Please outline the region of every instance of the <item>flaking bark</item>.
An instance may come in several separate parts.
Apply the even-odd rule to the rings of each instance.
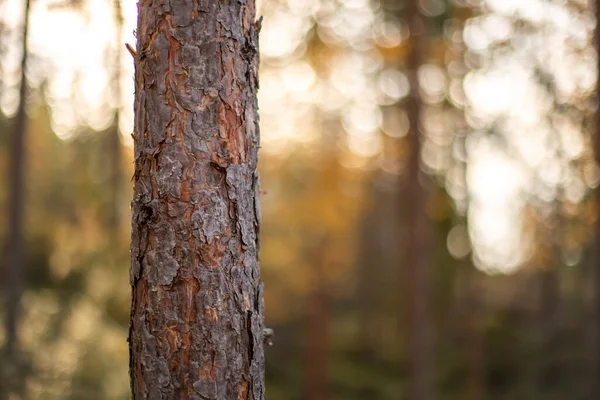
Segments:
[[[135,155],[134,198],[132,206],[131,282],[133,290],[130,336],[130,371],[133,399],[264,399],[263,305],[258,262],[260,214],[258,199],[257,151],[259,144],[257,104],[258,33],[261,22],[255,22],[255,0],[222,1],[214,0],[141,0],[139,6],[137,37],[134,148]]]

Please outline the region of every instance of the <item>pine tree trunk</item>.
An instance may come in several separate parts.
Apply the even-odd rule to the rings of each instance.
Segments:
[[[28,63],[28,28],[30,9],[30,1],[26,0],[25,5],[22,40],[22,50],[19,101],[17,113],[13,121],[10,149],[10,156],[8,172],[9,189],[8,204],[8,227],[6,249],[6,262],[5,266],[7,275],[6,283],[7,295],[5,328],[6,332],[6,347],[10,353],[14,353],[17,349],[18,340],[17,331],[20,297],[23,290],[25,274],[25,265],[23,257],[24,204],[25,168],[26,159],[25,154],[26,124],[27,120],[26,109],[28,90],[26,79],[26,71]]]
[[[420,183],[420,164],[421,136],[419,126],[421,111],[421,102],[417,77],[418,69],[422,64],[422,38],[425,28],[419,9],[418,0],[407,1],[407,18],[410,29],[411,39],[407,65],[411,90],[411,94],[407,102],[407,111],[410,123],[409,138],[408,183],[406,189],[407,203],[406,214],[409,231],[406,255],[407,275],[408,314],[410,330],[410,400],[429,400],[433,398],[432,391],[431,335],[428,316],[429,272],[429,265],[428,225],[425,206],[427,199],[425,190]]]
[[[255,22],[255,0],[226,1],[212,0],[187,1],[141,0],[138,4],[139,11],[137,37],[134,148],[135,164],[131,256],[132,309],[130,331],[130,370],[133,399],[264,399],[263,306],[258,260],[259,222],[257,155],[259,140],[257,105],[258,33],[261,22]]]

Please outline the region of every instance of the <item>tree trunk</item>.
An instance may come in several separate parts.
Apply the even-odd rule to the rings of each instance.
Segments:
[[[538,272],[539,288],[539,303],[537,315],[536,340],[539,353],[536,365],[537,388],[536,388],[538,396],[547,396],[557,389],[556,388],[562,377],[555,362],[557,352],[559,352],[555,338],[559,322],[558,317],[558,313],[560,298],[558,270],[555,266],[551,264],[554,260],[549,260],[550,265]],[[560,252],[558,249],[554,252],[556,258],[560,258]],[[557,249],[553,245],[550,249]]]
[[[329,340],[330,334],[329,329],[330,307],[329,286],[326,271],[332,267],[331,254],[331,246],[328,234],[320,235],[313,232],[312,237],[316,240],[315,247],[306,251],[311,266],[312,284],[313,289],[308,293],[307,306],[306,341],[307,345],[306,354],[306,400],[327,400],[329,396]]]
[[[329,323],[329,302],[327,290],[322,284],[317,283],[315,289],[309,294],[308,301],[307,340],[308,344],[307,349],[307,400],[326,400],[329,398],[328,394],[329,376],[328,372],[329,348],[329,331],[328,327]],[[326,277],[320,277],[320,281]]]
[[[24,193],[24,172],[26,160],[25,154],[26,118],[26,105],[28,93],[26,78],[26,72],[28,61],[28,28],[30,9],[30,0],[25,0],[25,6],[22,39],[22,50],[19,101],[17,112],[13,121],[8,174],[9,189],[8,208],[8,226],[6,250],[6,269],[7,277],[6,281],[7,297],[5,326],[6,330],[6,345],[9,353],[15,353],[18,346],[17,330],[20,298],[23,290],[25,273],[25,264],[23,259]]]
[[[380,322],[385,312],[385,308],[381,299],[381,293],[386,291],[384,283],[390,279],[384,267],[387,261],[382,253],[391,251],[382,241],[382,237],[393,237],[393,240],[397,240],[398,232],[388,225],[390,211],[389,196],[375,183],[378,178],[377,173],[372,173],[366,190],[371,194],[370,202],[371,206],[363,213],[360,228],[360,249],[358,254],[356,275],[359,283],[355,287],[356,306],[358,317],[357,341],[355,345],[359,351],[360,363],[365,366],[373,364],[377,354],[377,348],[381,341],[378,333],[381,329]],[[395,197],[392,201],[398,201]]]
[[[138,4],[139,11],[137,37],[134,145],[135,166],[130,278],[133,287],[130,332],[130,370],[133,399],[264,399],[263,306],[258,260],[259,238],[259,182],[256,168],[259,139],[257,105],[258,33],[261,22],[255,22],[255,0],[226,1],[212,0],[189,1],[141,0]]]
[[[486,375],[484,354],[485,346],[482,328],[480,322],[481,315],[479,293],[476,282],[477,272],[471,262],[465,261],[463,267],[466,280],[466,291],[465,307],[466,313],[464,326],[466,331],[467,351],[467,400],[484,400],[486,397]]]
[[[121,75],[121,58],[123,46],[120,42],[122,37],[123,18],[122,13],[121,0],[114,0],[113,5],[114,18],[116,29],[115,33],[116,37],[112,86],[112,95],[115,109],[114,110],[113,125],[110,130],[109,135],[109,147],[111,175],[110,174],[111,188],[111,198],[109,227],[113,233],[119,226],[121,219],[120,210],[122,190],[121,172],[122,156],[121,151],[120,128],[119,130],[121,107],[121,87],[120,83]]]
[[[558,266],[552,264],[554,260],[549,260],[548,265],[543,267],[539,273],[540,296],[539,301],[539,327],[539,338],[542,343],[551,342],[558,326],[558,316],[560,300],[560,296],[559,275]],[[561,257],[559,248],[553,246],[556,259]]]
[[[432,383],[431,342],[428,312],[429,276],[429,263],[428,256],[429,250],[428,237],[429,233],[425,206],[427,199],[426,193],[419,180],[420,172],[420,136],[419,121],[421,113],[419,89],[417,74],[422,62],[422,38],[424,26],[419,10],[418,0],[412,0],[407,3],[407,19],[410,29],[411,38],[407,66],[411,90],[407,103],[407,111],[410,123],[409,138],[408,183],[406,189],[407,202],[406,213],[406,221],[410,230],[406,247],[408,311],[410,331],[410,391],[409,395],[412,400],[429,400],[433,398]]]

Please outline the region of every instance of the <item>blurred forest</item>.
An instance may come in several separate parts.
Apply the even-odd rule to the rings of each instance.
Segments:
[[[260,80],[262,216],[261,274],[265,285],[266,325],[275,330],[274,345],[266,349],[267,397],[272,400],[381,399],[443,400],[600,399],[600,302],[599,141],[597,21],[596,1],[586,0],[262,0],[258,14],[263,15]],[[132,145],[133,62],[123,43],[135,43],[136,3],[131,0],[0,0],[0,260],[1,266],[0,399],[129,399],[127,331],[130,305],[129,258]]]

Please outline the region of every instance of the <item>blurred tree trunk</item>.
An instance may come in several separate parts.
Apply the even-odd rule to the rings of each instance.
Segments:
[[[536,345],[539,352],[537,358],[536,368],[537,378],[537,389],[538,396],[547,396],[552,394],[563,378],[557,369],[556,360],[556,354],[560,351],[559,344],[557,344],[555,339],[559,322],[558,319],[558,313],[560,298],[558,268],[553,264],[554,260],[549,260],[547,265],[543,265],[541,271],[539,271],[538,276],[540,287],[540,293],[537,323]],[[551,246],[549,253],[554,254],[556,259],[560,259],[560,250],[555,246]]]
[[[463,266],[465,271],[466,281],[466,286],[465,290],[466,294],[465,304],[466,316],[465,321],[467,348],[467,400],[484,400],[486,397],[486,381],[484,351],[484,339],[480,319],[481,312],[480,308],[479,293],[476,282],[477,271],[471,262],[465,261]]]
[[[594,272],[595,272],[594,280],[595,314],[596,323],[594,330],[596,334],[596,365],[595,394],[594,398],[600,398],[600,219],[598,215],[600,211],[600,186],[595,189],[596,203],[595,239],[593,245]],[[595,151],[596,164],[600,166],[600,109],[596,108]],[[600,4],[596,1],[596,16],[595,43],[597,54],[600,54],[600,21]],[[597,102],[600,102],[600,79],[597,79],[596,94]],[[598,65],[597,70],[600,75],[600,56],[597,61]]]
[[[113,233],[118,227],[121,219],[120,210],[122,191],[121,169],[122,161],[120,133],[119,129],[121,109],[121,87],[120,83],[121,75],[122,50],[124,46],[121,42],[123,22],[121,0],[114,0],[113,5],[114,18],[116,29],[116,36],[114,58],[114,63],[112,87],[112,95],[115,109],[114,110],[113,125],[110,130],[109,137],[109,142],[111,193],[110,218],[109,227]]]
[[[360,284],[356,285],[356,291],[355,295],[358,318],[358,326],[356,347],[359,352],[360,359],[362,364],[370,364],[375,359],[377,338],[378,318],[382,311],[378,299],[378,289],[380,290],[377,279],[381,272],[379,267],[383,264],[380,256],[381,250],[378,246],[379,238],[377,234],[379,228],[383,228],[379,223],[377,212],[386,207],[370,207],[365,213],[361,221],[360,250],[357,262],[357,274]],[[373,199],[373,203],[382,204],[380,191],[371,181],[368,190]],[[376,180],[375,173],[371,179]]]
[[[407,67],[411,89],[411,93],[406,104],[410,127],[407,139],[409,143],[408,182],[406,189],[407,204],[405,209],[409,231],[406,252],[407,278],[407,300],[410,331],[410,400],[429,400],[433,398],[433,373],[430,325],[428,307],[429,285],[429,254],[431,250],[428,241],[429,233],[426,211],[427,194],[420,182],[420,162],[421,138],[419,123],[421,112],[421,101],[419,92],[418,71],[423,61],[422,53],[423,49],[424,23],[420,14],[418,0],[412,0],[407,3],[407,20],[411,34],[409,54],[407,60]]]
[[[6,43],[7,39],[7,29],[5,21],[0,21],[0,53],[5,54],[7,47]],[[0,97],[1,97],[5,87],[3,78],[4,74],[5,67],[1,61],[0,63]],[[0,0],[0,10],[4,6],[5,0]]]
[[[329,355],[329,342],[330,334],[329,330],[330,308],[329,287],[325,271],[330,267],[332,261],[330,257],[332,251],[328,234],[313,233],[312,237],[318,239],[313,250],[306,251],[310,258],[309,262],[312,267],[313,289],[309,292],[307,302],[307,322],[306,326],[307,342],[307,359],[306,400],[329,400],[329,373],[328,369]]]
[[[481,299],[481,293],[478,287],[478,278],[479,272],[472,260],[472,253],[465,257],[461,265],[465,282],[463,303],[465,320],[464,324],[459,323],[465,331],[467,360],[467,400],[485,400],[487,387],[486,382],[485,347],[484,329],[481,323],[481,319],[484,311],[482,310],[484,303]],[[468,233],[470,200],[469,193],[469,184],[467,176],[468,165],[466,160],[462,163],[462,176],[466,199],[464,214],[459,213],[459,223],[465,226],[467,238],[471,251],[473,246]],[[467,135],[463,134],[457,137],[466,155]],[[463,130],[467,127],[461,127]]]
[[[259,139],[257,105],[258,33],[261,22],[255,22],[255,0],[224,2],[217,0],[189,1],[143,0],[138,3],[139,11],[137,37],[134,148],[135,165],[130,277],[133,288],[130,330],[130,370],[133,399],[264,399],[263,303],[259,272],[259,182],[256,168]]]
[[[25,0],[25,6],[22,36],[22,50],[19,101],[16,115],[13,121],[10,148],[10,156],[8,172],[8,227],[6,249],[6,262],[5,266],[7,275],[6,284],[7,295],[5,328],[6,332],[6,345],[9,353],[15,353],[18,346],[17,330],[20,298],[23,290],[25,273],[25,264],[23,254],[24,207],[25,203],[24,196],[25,176],[24,171],[26,162],[25,145],[26,140],[27,120],[26,110],[28,91],[26,76],[26,71],[28,64],[28,28],[30,9],[30,0]]]
[[[553,259],[549,259],[546,265],[542,265],[539,274],[540,287],[539,320],[539,334],[541,343],[551,343],[558,324],[558,314],[560,303],[559,266],[553,264],[556,260],[561,258],[559,246],[553,246],[548,250],[554,255]]]
[[[397,242],[400,232],[399,226],[388,221],[400,219],[395,206],[399,200],[398,196],[397,187],[392,187],[395,177],[381,171],[377,171],[371,174],[367,188],[370,198],[369,202],[370,206],[363,214],[360,229],[360,246],[356,271],[358,282],[355,295],[358,314],[358,326],[356,347],[359,351],[360,362],[363,366],[375,364],[382,348],[387,354],[390,344],[383,339],[382,332],[386,330],[384,321],[397,321],[397,311],[396,302],[390,302],[390,298],[399,299],[393,296],[398,293],[397,286],[399,255]]]
[[[366,369],[378,367],[383,359],[399,359],[406,354],[408,347],[406,343],[406,323],[398,315],[398,304],[407,297],[404,292],[397,289],[402,283],[401,279],[406,275],[397,267],[402,259],[403,248],[397,244],[400,237],[407,237],[401,228],[406,226],[406,223],[390,223],[390,221],[399,221],[406,216],[397,205],[401,199],[397,181],[397,175],[380,170],[372,173],[366,190],[369,194],[368,207],[362,216],[360,246],[357,265],[356,306],[358,313],[358,326],[356,347],[361,365]],[[372,391],[363,396],[373,396]],[[390,336],[385,332],[395,332]]]
[[[307,400],[326,400],[329,398],[328,393],[328,384],[329,378],[328,374],[329,346],[328,342],[329,336],[329,303],[328,294],[325,285],[320,283],[324,278],[319,278],[313,291],[309,294],[308,303],[307,340],[308,344],[307,349]]]

